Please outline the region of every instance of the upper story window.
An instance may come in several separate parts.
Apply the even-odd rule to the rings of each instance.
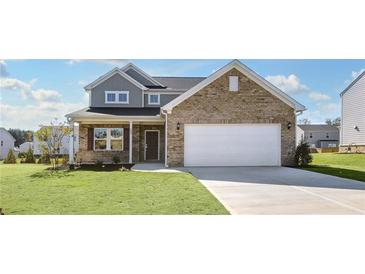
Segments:
[[[229,91],[237,92],[239,88],[238,85],[238,76],[229,76]]]
[[[106,104],[111,103],[124,104],[128,104],[129,102],[129,91],[105,91],[105,102]]]
[[[149,94],[148,97],[148,104],[155,105],[159,105],[160,103],[160,95],[158,94]]]

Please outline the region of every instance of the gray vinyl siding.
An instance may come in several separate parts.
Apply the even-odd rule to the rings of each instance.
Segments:
[[[365,75],[364,75],[342,95],[341,99],[342,101],[342,112],[341,135],[341,145],[360,144],[365,144]],[[356,125],[360,130],[353,129]]]
[[[145,77],[139,73],[137,72],[133,69],[128,69],[125,73],[132,77],[134,79],[143,85],[148,86],[157,86],[153,82],[149,80]]]
[[[312,147],[321,148],[321,141],[331,140],[331,141],[335,140],[338,142],[331,142],[338,144],[339,136],[339,132],[338,130],[334,131],[324,130],[319,131],[315,131],[307,130],[309,131],[304,131],[304,140]],[[328,133],[328,137],[327,139],[327,135]],[[312,139],[311,137],[312,135]]]
[[[119,74],[115,74],[115,75],[106,80],[95,87],[91,91],[91,98],[90,102],[91,102],[90,106],[93,107],[142,107],[142,89],[139,88]],[[105,91],[129,91],[129,104],[105,104]]]
[[[147,107],[160,107],[165,105],[171,101],[181,95],[177,94],[160,94],[160,105],[152,105],[148,104],[148,94],[145,94],[144,100],[146,108]],[[154,94],[156,94],[155,92]]]

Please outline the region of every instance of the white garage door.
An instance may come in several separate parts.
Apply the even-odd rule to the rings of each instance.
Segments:
[[[184,127],[184,166],[276,166],[281,165],[281,132],[280,124],[248,124],[226,125],[218,125],[186,124]]]

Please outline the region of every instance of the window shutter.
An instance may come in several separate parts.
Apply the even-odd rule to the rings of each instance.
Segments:
[[[87,146],[87,150],[93,150],[94,142],[94,129],[92,128],[88,128],[88,133]]]
[[[123,131],[123,145],[124,149],[122,150],[127,151],[129,150],[129,128],[124,128]]]

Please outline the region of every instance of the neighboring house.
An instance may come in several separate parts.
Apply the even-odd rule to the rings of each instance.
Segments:
[[[115,68],[84,88],[89,95],[90,107],[65,115],[71,123],[77,122],[79,126],[80,149],[76,156],[77,162],[88,163],[99,161],[112,162],[113,156],[117,156],[125,163],[148,162],[153,161],[164,162],[166,166],[275,166],[292,164],[295,151],[296,113],[304,111],[305,107],[283,92],[237,60],[234,60],[208,77],[152,77],[131,63],[121,69]]]
[[[341,104],[342,108],[341,115],[341,123],[340,146],[340,152],[360,152],[365,153],[365,71],[357,77],[341,94]]]
[[[297,144],[302,140],[306,141],[312,148],[329,148],[338,147],[339,143],[339,128],[336,126],[323,124],[318,124],[314,125],[297,125]]]
[[[67,155],[69,154],[70,146],[70,140],[69,136],[65,136],[63,137],[61,146],[59,150],[59,154],[62,155]],[[47,147],[45,142],[40,142],[34,134],[33,141],[33,154],[37,156],[42,155],[42,147],[45,145]],[[76,139],[74,143],[74,151],[78,151],[78,139]],[[76,126],[74,130],[76,132],[78,132],[78,127]],[[48,126],[46,127],[50,127],[52,126]]]
[[[19,152],[22,153],[28,152],[30,148],[31,149],[34,150],[33,147],[33,143],[31,142],[26,142],[22,143],[19,147]]]
[[[0,160],[3,160],[7,155],[10,149],[14,151],[14,147],[15,139],[5,128],[1,127],[0,130]]]

